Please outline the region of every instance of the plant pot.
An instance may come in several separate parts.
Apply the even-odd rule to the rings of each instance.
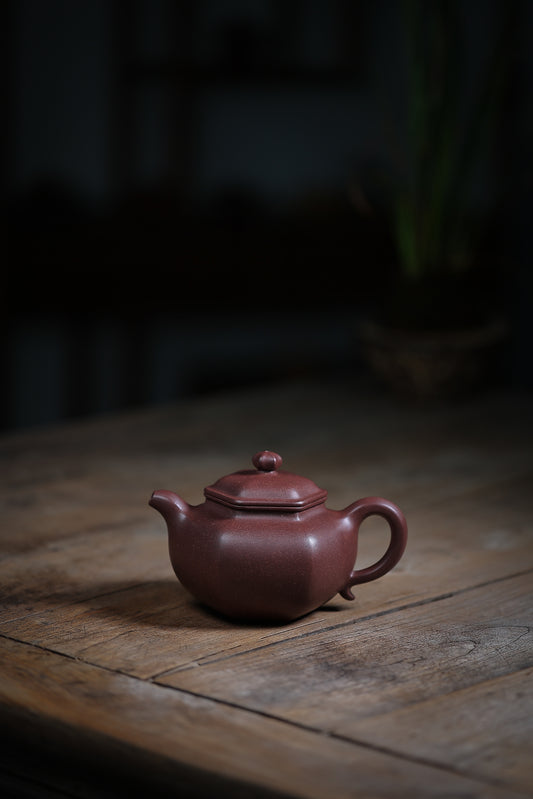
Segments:
[[[371,321],[365,321],[360,324],[359,337],[363,356],[374,374],[397,394],[420,401],[443,399],[464,395],[477,388],[498,371],[501,348],[507,334],[507,326],[503,320],[498,319],[473,328],[450,331],[406,331]]]

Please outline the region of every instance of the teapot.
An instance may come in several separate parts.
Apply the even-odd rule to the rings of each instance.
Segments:
[[[252,460],[255,470],[242,470],[223,477],[204,490],[205,501],[193,507],[170,490],[153,491],[149,504],[161,513],[168,526],[170,560],[176,575],[185,588],[201,602],[223,615],[237,619],[270,622],[288,622],[315,610],[338,593],[348,600],[354,599],[351,586],[380,578],[398,563],[406,547],[407,527],[404,515],[394,503],[379,497],[369,497],[356,501],[341,511],[325,507],[327,493],[310,480],[281,469],[282,457],[276,453],[267,450],[256,453]],[[374,565],[355,571],[359,526],[370,515],[382,516],[390,526],[390,543],[384,555]]]

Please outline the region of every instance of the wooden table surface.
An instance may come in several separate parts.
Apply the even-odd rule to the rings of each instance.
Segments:
[[[533,511],[532,405],[530,396],[497,393],[438,408],[407,408],[352,384],[300,383],[252,390],[8,436],[1,443],[2,483],[0,659],[0,786],[8,797],[148,796],[435,797],[533,797],[533,663],[532,629]],[[248,466],[253,452],[268,448],[282,453],[286,469],[309,477],[329,492],[328,506],[340,509],[363,495],[380,494],[399,504],[408,518],[410,535],[406,554],[395,570],[378,581],[357,587],[354,603],[337,596],[318,611],[283,627],[232,624],[195,603],[171,572],[163,519],[146,504],[153,488],[173,488],[192,504],[202,501],[202,488],[222,475]],[[383,520],[369,519],[362,528],[359,567],[382,553],[388,538]]]

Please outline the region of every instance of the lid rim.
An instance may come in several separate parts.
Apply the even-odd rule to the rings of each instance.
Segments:
[[[296,511],[305,510],[316,506],[323,503],[327,498],[327,490],[320,490],[301,500],[286,501],[280,500],[274,500],[270,501],[263,498],[255,499],[251,498],[243,499],[239,499],[235,497],[218,490],[209,487],[203,490],[205,497],[231,508],[257,510]]]

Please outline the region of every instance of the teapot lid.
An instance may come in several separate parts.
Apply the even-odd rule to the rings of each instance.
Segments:
[[[252,460],[255,470],[242,470],[223,477],[204,490],[205,497],[233,508],[261,510],[296,511],[307,509],[324,502],[327,496],[327,491],[320,489],[312,480],[281,470],[282,458],[276,453],[266,450],[255,454]]]

